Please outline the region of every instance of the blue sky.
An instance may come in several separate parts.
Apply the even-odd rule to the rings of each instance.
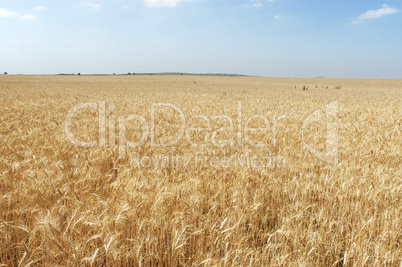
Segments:
[[[232,73],[278,77],[328,77],[351,78],[402,78],[402,0],[374,0],[327,1],[319,0],[159,0],[76,0],[65,1],[35,0],[0,1],[0,72],[25,74],[84,73],[174,72],[211,73]]]

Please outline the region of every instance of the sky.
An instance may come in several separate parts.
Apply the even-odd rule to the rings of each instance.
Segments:
[[[336,1],[316,0],[82,0],[0,0],[0,73],[19,74],[40,74],[79,73],[83,74],[112,73],[182,72],[191,73],[227,73],[274,77],[382,78],[402,79],[402,0],[340,0]]]

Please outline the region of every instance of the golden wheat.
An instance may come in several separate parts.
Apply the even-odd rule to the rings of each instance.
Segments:
[[[0,80],[0,215],[0,266],[72,266],[76,265],[117,266],[401,266],[402,245],[401,96],[402,80],[304,79],[185,76],[115,76],[111,77],[21,76],[1,75]],[[286,115],[278,123],[275,143],[271,141],[274,134],[251,133],[250,138],[270,145],[262,149],[251,146],[244,141],[222,147],[210,146],[200,149],[204,157],[224,157],[247,151],[280,155],[286,159],[286,166],[271,165],[268,169],[239,166],[218,169],[204,162],[177,167],[171,161],[164,167],[135,168],[129,157],[119,157],[119,117],[138,113],[150,122],[152,103],[170,103],[181,108],[186,117],[202,114],[208,117],[224,114],[236,121],[240,102],[244,119],[260,113],[272,123],[275,116]],[[335,120],[339,125],[339,164],[332,166],[316,158],[302,147],[302,125],[307,116],[334,100],[339,100],[339,115]],[[104,146],[85,148],[70,143],[64,131],[67,112],[77,103],[105,101],[107,122]],[[87,108],[76,114],[71,128],[76,137],[84,141],[97,140],[99,111]],[[125,152],[149,156],[148,160],[163,154],[190,155],[201,152],[183,139],[170,147],[152,147],[149,139],[139,148],[127,148]],[[155,119],[157,126],[155,138],[165,143],[180,130],[177,126],[180,119],[174,111],[165,107],[158,110]],[[325,150],[326,123],[316,123],[305,129],[305,142],[319,150]],[[134,121],[125,129],[129,140],[140,140],[142,124]],[[208,135],[200,131],[191,137],[201,143]],[[213,127],[227,127],[222,117],[215,119]],[[216,138],[223,142],[230,134],[222,132]],[[201,119],[194,119],[194,125],[205,126]],[[250,126],[261,127],[256,119]]]

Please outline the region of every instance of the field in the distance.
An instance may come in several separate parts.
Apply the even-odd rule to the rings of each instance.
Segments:
[[[0,75],[0,266],[73,266],[77,265],[136,266],[402,266],[402,233],[401,108],[402,80],[313,79],[183,76],[25,76]],[[334,166],[312,155],[302,144],[306,144],[318,151],[326,151],[327,127],[331,122],[338,126],[339,162]],[[98,107],[77,110],[72,118],[71,133],[82,142],[99,141],[99,116],[105,119],[104,145],[87,148],[72,144],[65,134],[67,112],[77,104],[89,102]],[[182,131],[179,108],[189,126],[207,129],[209,120],[210,131]],[[338,117],[326,117],[326,105],[338,100]],[[321,120],[310,124],[303,129],[303,124],[316,110],[320,110]],[[165,147],[151,145],[152,130],[155,144],[167,143],[182,133],[183,137],[178,142]],[[122,147],[124,130],[128,141],[135,142],[145,138],[136,148]],[[258,157],[252,164],[227,160],[231,157],[243,159],[248,155]],[[245,132],[245,126],[263,128],[268,121],[267,131]],[[119,117],[123,122],[132,114],[139,115],[119,128]],[[258,159],[264,155],[273,160],[264,166]],[[205,147],[193,147],[187,138],[198,144],[204,143]],[[263,147],[252,146],[252,142],[261,143]],[[105,107],[105,117],[101,116],[103,103]],[[154,103],[171,103],[158,106]]]

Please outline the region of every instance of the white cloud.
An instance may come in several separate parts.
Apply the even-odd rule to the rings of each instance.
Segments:
[[[36,17],[33,15],[22,15],[21,18],[29,20],[36,20]]]
[[[20,15],[20,14],[16,12],[10,11],[4,8],[0,8],[0,17],[13,18],[20,18],[28,20],[34,20],[37,18],[33,15],[28,15],[30,14],[24,15]]]
[[[101,5],[100,4],[96,4],[88,2],[84,2],[80,4],[82,5],[82,6],[91,8],[95,10],[99,10],[101,9]]]
[[[279,19],[281,16],[282,15],[278,15],[274,16],[275,19]]]
[[[193,0],[143,0],[146,6],[149,7],[163,7],[161,6],[167,7],[171,7],[176,6],[182,2],[189,2]]]
[[[10,11],[4,8],[0,8],[0,17],[9,17],[9,18],[18,16],[18,13],[16,12]]]
[[[363,20],[356,20],[352,21],[352,24],[358,24],[364,22]]]
[[[244,7],[262,7],[263,5],[264,4],[260,3],[260,0],[250,0],[251,3],[249,4],[244,5]]]
[[[352,21],[353,24],[356,24],[361,23],[368,19],[372,19],[384,17],[382,16],[386,15],[393,14],[398,12],[400,10],[391,7],[385,4],[382,7],[382,8],[375,10],[370,10],[364,13],[358,17],[359,20]]]
[[[35,6],[33,9],[33,10],[38,11],[43,11],[47,9],[45,6]]]

